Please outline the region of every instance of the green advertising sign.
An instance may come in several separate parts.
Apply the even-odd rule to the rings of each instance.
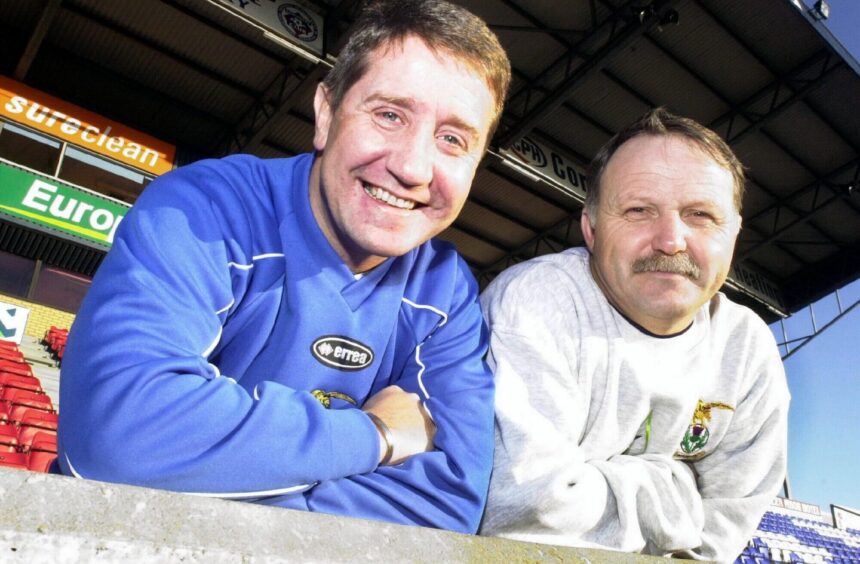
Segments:
[[[107,247],[112,244],[116,229],[129,209],[129,206],[62,183],[54,179],[27,172],[0,162],[0,214],[37,224],[59,233]]]

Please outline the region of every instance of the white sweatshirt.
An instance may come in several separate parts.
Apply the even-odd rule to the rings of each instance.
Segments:
[[[573,249],[520,264],[502,273],[481,296],[491,335],[489,361],[496,378],[496,443],[494,469],[481,534],[552,544],[593,547],[724,561],[735,560],[782,483],[786,465],[788,392],[783,367],[771,332],[758,316],[719,293],[701,308],[689,330],[667,339],[648,335],[627,321],[610,305],[592,278],[586,249]]]

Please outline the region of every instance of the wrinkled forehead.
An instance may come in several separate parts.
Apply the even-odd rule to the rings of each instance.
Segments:
[[[498,106],[499,100],[497,94],[492,87],[489,75],[481,61],[466,53],[456,51],[450,48],[431,44],[420,37],[412,34],[408,34],[385,41],[367,54],[362,75],[358,77],[359,81],[370,69],[375,64],[384,65],[388,58],[402,53],[406,42],[411,39],[417,40],[433,54],[440,63],[454,65],[460,70],[477,78],[483,83],[489,93],[494,105]]]
[[[626,174],[658,172],[661,167],[668,174],[676,172],[676,168],[685,163],[700,167],[703,172],[707,169],[723,172],[729,181],[727,186],[733,201],[735,211],[739,211],[739,198],[742,188],[731,167],[722,154],[706,144],[677,133],[654,134],[650,133],[642,133],[629,139],[619,146],[607,163],[605,173],[617,173],[621,167]]]

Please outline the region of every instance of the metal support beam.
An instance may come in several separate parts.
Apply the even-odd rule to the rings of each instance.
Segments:
[[[157,90],[135,77],[122,75],[88,58],[83,57],[76,53],[47,43],[43,48],[45,59],[60,64],[65,67],[73,67],[80,81],[87,81],[93,76],[104,76],[107,83],[114,84],[145,96],[147,100],[158,103],[179,113],[186,114],[215,129],[227,131],[230,125],[219,117],[202,110],[198,107],[187,103]],[[127,116],[114,116],[108,109],[90,105],[90,109],[128,124],[135,123]],[[68,101],[81,104],[84,102],[75,99],[75,88],[68,91],[57,93]],[[145,132],[172,143],[176,143],[177,139],[172,139],[162,132],[148,128]],[[213,156],[206,152],[204,156]],[[195,151],[202,148],[194,147]]]
[[[309,89],[316,88],[318,82],[322,80],[332,65],[330,61],[322,59],[307,73],[299,72],[287,64],[262,95],[257,98],[236,125],[230,136],[222,142],[218,150],[219,154],[230,154],[238,152],[253,152],[262,144],[271,129],[281,117],[291,112],[297,102],[307,95]],[[354,9],[356,4],[355,0],[344,0],[326,16],[327,36],[324,49],[328,54],[343,44],[351,33],[351,23],[333,42],[328,34],[335,32],[341,19]]]
[[[726,23],[719,19],[715,13],[704,2],[698,2],[698,6],[739,45],[761,65],[768,70],[775,76],[779,75],[768,62],[764,60],[760,54],[754,49],[752,44],[742,37],[733,29],[729,27]],[[819,111],[807,102],[806,106],[814,115],[824,123],[827,123],[831,130],[843,140],[847,145],[852,145],[851,141],[832,123],[823,117]],[[838,59],[843,61],[844,65],[845,58],[843,54],[839,54]]]
[[[328,70],[327,64],[319,63],[309,73],[304,75],[295,71],[289,66],[285,66],[270,84],[262,95],[256,99],[235,126],[230,136],[222,141],[215,153],[225,155],[241,152],[253,152],[259,147],[271,129],[281,116],[288,114],[293,108],[307,93],[308,89],[314,88]]]
[[[778,239],[780,235],[799,225],[806,223],[817,213],[836,202],[850,198],[849,190],[841,191],[833,184],[833,179],[843,174],[852,168],[860,168],[860,159],[855,159],[824,176],[821,180],[817,180],[810,184],[798,190],[748,219],[749,223],[773,211],[778,212],[781,207],[788,207],[788,203],[810,192],[815,193],[811,204],[804,214],[800,215],[792,221],[779,228],[774,227],[770,234],[762,240],[757,242],[740,253],[737,260],[743,260],[762,247]],[[831,193],[829,197],[820,202],[818,196],[824,186]]]
[[[500,272],[509,266],[521,261],[515,259],[526,259],[538,256],[541,244],[548,246],[552,252],[557,252],[549,241],[560,228],[566,228],[566,236],[562,239],[567,239],[571,229],[577,229],[581,213],[581,211],[570,215],[557,222],[493,263],[479,268],[476,277],[482,287],[488,283]]]
[[[791,280],[783,287],[783,293],[790,311],[794,311],[806,304],[812,303],[827,296],[835,290],[855,280],[857,276],[856,269],[860,261],[860,241],[847,248],[792,274]]]
[[[38,21],[18,62],[14,72],[14,76],[16,80],[23,82],[32,64],[51,25],[55,19],[60,7],[62,0],[47,0]]]
[[[205,17],[198,11],[192,9],[180,3],[176,0],[160,0],[161,3],[181,13],[185,16],[218,32],[218,34],[238,43],[257,54],[270,60],[270,62],[279,63],[281,59],[251,40],[228,27],[211,18]],[[224,11],[219,5],[218,11]],[[214,2],[219,2],[222,0],[211,0]]]
[[[844,64],[825,49],[817,53],[793,69],[786,75],[779,77],[713,122],[712,127],[716,132],[726,124],[725,139],[731,144],[736,144],[749,135],[759,130],[816,89],[823,85],[825,79]],[[752,107],[768,97],[770,101],[767,111],[763,114],[753,111]],[[733,132],[738,118],[744,119],[750,123],[740,131]]]
[[[214,69],[206,67],[162,43],[157,43],[151,38],[146,37],[130,28],[119,23],[108,19],[97,13],[93,9],[70,3],[66,0],[66,10],[109,30],[152,51],[156,52],[160,55],[171,59],[175,62],[184,66],[190,70],[208,78],[216,83],[225,85],[246,96],[252,98],[257,96],[258,92],[244,84]]]
[[[701,84],[708,89],[725,104],[730,107],[734,106],[726,95],[710,83],[694,68],[680,59],[677,55],[652,38],[646,36],[650,43],[664,55],[680,67],[688,74],[693,77]],[[772,115],[760,116],[760,123],[759,130],[768,140],[776,145],[815,178],[821,180],[818,173],[769,133],[762,128],[765,123],[771,120]],[[748,174],[747,178],[754,183],[763,191],[776,200],[777,195],[761,181]],[[811,224],[812,228],[823,237],[834,244],[838,244],[817,225]],[[744,109],[743,104],[733,108],[741,115],[745,116],[750,121],[754,120],[749,116],[749,112]],[[799,256],[793,253],[788,253],[796,260],[805,266],[806,262]],[[802,213],[800,209],[793,207],[789,208],[795,213]],[[732,139],[732,143],[736,144],[741,139]],[[790,252],[784,248],[784,252]]]
[[[550,75],[557,69],[564,68],[564,77],[558,85],[538,103],[531,108],[526,108],[524,116],[512,126],[508,127],[498,138],[498,147],[507,148],[529,132],[545,116],[559,107],[571,96],[572,92],[591,76],[604,68],[611,60],[644,34],[659,24],[660,16],[652,4],[649,9],[643,9],[640,18],[631,17],[626,21],[619,15],[631,7],[632,2],[627,2],[623,7],[614,13],[589,34],[581,40],[564,56],[558,59],[543,71],[535,82],[539,84],[542,77]],[[596,44],[598,48],[574,69],[570,70],[572,58],[593,49]],[[510,98],[509,103],[522,93],[531,87],[528,86]]]
[[[860,297],[846,308],[843,309],[837,290],[836,292],[837,296],[838,312],[836,316],[821,327],[817,327],[814,310],[814,304],[810,304],[807,308],[811,318],[812,324],[812,332],[806,335],[796,338],[789,339],[777,344],[781,349],[784,348],[785,352],[781,357],[783,361],[785,361],[831,327],[860,304]],[[780,321],[785,336],[784,321]],[[792,348],[791,344],[800,343]]]

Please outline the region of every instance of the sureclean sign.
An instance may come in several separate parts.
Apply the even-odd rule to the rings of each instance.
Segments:
[[[31,88],[6,77],[0,76],[0,114],[8,119],[62,139],[72,144],[103,155],[156,176],[172,170],[175,154],[175,147],[142,133]]]

